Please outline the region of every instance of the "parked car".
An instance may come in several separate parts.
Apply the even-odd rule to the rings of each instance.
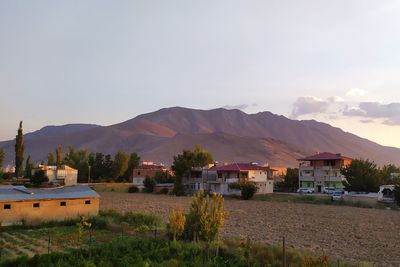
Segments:
[[[310,194],[315,192],[314,188],[299,188],[297,191],[297,193],[305,193]]]
[[[330,194],[331,194],[336,191],[336,189],[332,187],[325,187],[323,191],[323,193]]]
[[[331,196],[332,201],[337,201],[342,200],[342,198],[343,192],[341,191],[334,191]]]

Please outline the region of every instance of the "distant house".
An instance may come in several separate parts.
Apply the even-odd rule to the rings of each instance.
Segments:
[[[255,182],[258,188],[257,194],[273,193],[273,172],[275,171],[267,166],[262,166],[251,163],[234,163],[230,164],[225,164],[220,166],[214,165],[207,166],[200,168],[193,168],[190,177],[184,182],[186,193],[192,194],[203,188],[207,192],[212,193],[216,192],[225,195],[239,194],[240,191],[230,188],[230,184],[243,182],[246,181],[250,181]]]
[[[340,173],[341,168],[346,166],[353,162],[351,158],[340,155],[342,154],[337,154],[326,152],[322,153],[318,153],[314,155],[299,159],[299,188],[313,188],[317,192],[324,192],[325,188],[343,189],[344,187],[343,182],[346,178]]]
[[[157,172],[167,172],[169,171],[164,165],[158,164],[153,163],[155,162],[143,161],[139,167],[134,169],[133,170],[133,174],[132,181],[133,185],[138,186],[136,187],[142,188],[144,187],[143,182],[146,177],[147,176],[151,178],[155,176]]]
[[[40,189],[36,188],[26,188],[23,186],[0,186],[0,225],[3,226],[26,223],[29,224],[35,224],[46,221],[60,221],[75,218],[80,215],[93,216],[98,214],[99,208],[99,195],[88,186],[78,185],[80,186],[71,186],[59,188]]]
[[[274,170],[267,166],[261,166],[257,164],[251,163],[234,163],[232,164],[224,164],[226,165],[212,167],[209,171],[213,172],[212,171],[216,172],[215,180],[211,179],[208,180],[208,188],[210,192],[216,192],[220,193],[224,195],[237,194],[237,190],[230,189],[229,185],[233,183],[240,183],[246,181],[255,182],[258,189],[256,194],[263,194],[272,193],[274,184],[273,178],[273,174]]]
[[[39,165],[39,168],[37,169],[32,170],[32,176],[38,170],[43,170],[51,183],[57,183],[61,185],[69,186],[77,184],[78,170],[77,170],[66,165],[63,165],[60,167],[55,166]]]

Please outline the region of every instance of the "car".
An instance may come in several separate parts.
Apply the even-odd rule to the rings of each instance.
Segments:
[[[315,192],[314,188],[299,188],[297,191],[297,193],[305,193],[310,194]]]
[[[332,187],[325,187],[323,191],[323,193],[330,194],[332,194],[336,189]]]
[[[333,201],[338,201],[342,200],[342,198],[343,192],[339,191],[334,191],[331,195],[332,202]]]

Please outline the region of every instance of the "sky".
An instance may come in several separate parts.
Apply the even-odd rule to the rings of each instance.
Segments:
[[[61,125],[71,123],[91,123],[106,125],[122,122],[143,113],[151,112],[165,107],[180,106],[201,109],[224,108],[237,108],[249,113],[268,111],[295,119],[316,119],[385,145],[400,147],[400,0],[342,0],[334,1],[314,0],[282,0],[272,1],[262,0],[178,1],[174,0],[112,1],[25,1],[3,0],[0,4],[0,140],[14,139],[20,119],[24,121],[24,132],[37,130],[47,125]]]

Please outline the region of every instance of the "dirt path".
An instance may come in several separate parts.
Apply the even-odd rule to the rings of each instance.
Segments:
[[[253,201],[226,200],[226,209],[230,214],[226,222],[222,235],[226,237],[249,237],[254,240],[270,244],[277,244],[281,241],[282,235],[286,236],[287,244],[297,249],[305,249],[353,261],[368,261],[387,266],[400,266],[400,212],[396,211],[358,208],[351,207],[289,203]],[[134,194],[107,192],[101,192],[101,209],[115,209],[121,211],[129,211],[160,215],[166,220],[169,210],[173,208],[188,208],[190,198],[148,194]]]

